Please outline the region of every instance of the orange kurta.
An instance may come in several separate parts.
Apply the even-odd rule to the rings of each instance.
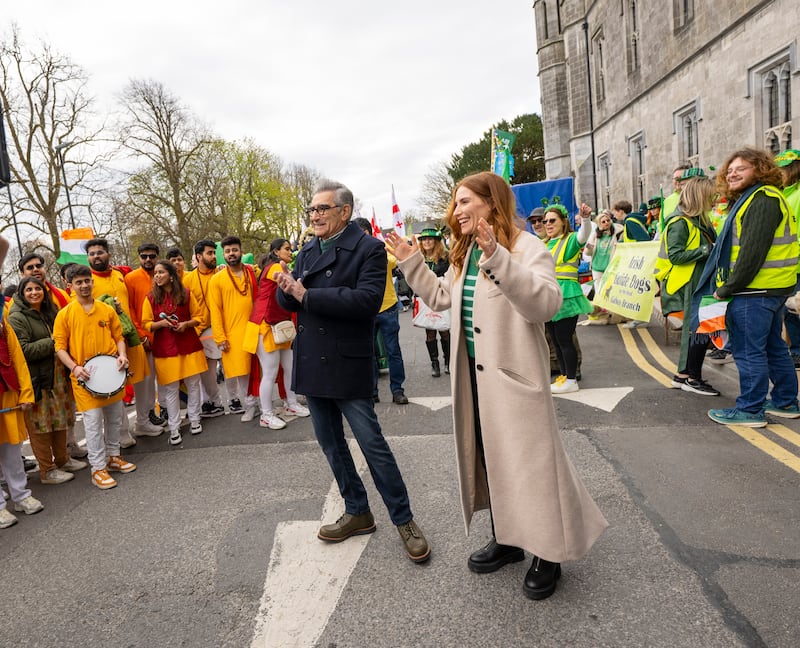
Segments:
[[[2,324],[6,337],[10,356],[20,387],[20,391],[7,391],[0,394],[0,409],[14,407],[21,403],[34,403],[34,394],[26,361],[21,346],[13,329],[8,323],[4,312]],[[0,414],[0,443],[6,443],[14,445],[24,442],[28,437],[24,414],[21,409],[17,409]]]
[[[202,349],[191,353],[169,357],[154,357],[156,375],[159,385],[165,385],[175,382],[187,377],[202,373],[208,368],[204,351]],[[154,320],[153,310],[150,301],[146,299],[142,307],[142,325],[151,334],[151,326]],[[191,319],[197,319],[200,311],[193,297],[189,292],[189,305]]]
[[[210,280],[207,295],[214,341],[218,344],[228,341],[230,349],[222,354],[222,360],[225,377],[232,378],[250,374],[252,355],[242,349],[242,343],[245,338],[245,332],[253,306],[254,286],[247,268],[243,268],[243,277],[238,279],[228,268],[215,274]]]
[[[129,296],[124,277],[120,271],[113,268],[103,273],[92,270],[94,285],[92,296],[96,299],[104,294],[108,294],[116,298],[124,312],[132,319]],[[131,375],[128,382],[132,385],[139,382],[149,375],[150,371],[143,345],[128,348],[129,370]]]
[[[58,312],[53,328],[55,351],[66,350],[75,362],[82,366],[88,360],[98,354],[117,355],[117,342],[123,340],[121,324],[115,310],[103,302],[95,301],[90,311],[86,312],[81,304],[75,300]],[[122,399],[124,394],[120,392],[108,398],[98,398],[81,386],[72,373],[71,380],[77,408],[81,412],[105,406]]]
[[[149,331],[144,328],[142,324],[142,312],[143,304],[147,296],[152,291],[152,276],[140,267],[124,276],[124,282],[127,289],[130,308],[128,312],[139,334],[143,339],[149,335]]]

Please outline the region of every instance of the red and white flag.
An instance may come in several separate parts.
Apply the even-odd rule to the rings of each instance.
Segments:
[[[380,240],[383,240],[383,238],[380,227],[378,226],[374,207],[372,209],[371,229],[372,227],[372,236]]]
[[[401,216],[400,210],[396,200],[394,188],[392,184],[392,210],[393,226],[396,233],[401,237],[405,237],[405,225]]]

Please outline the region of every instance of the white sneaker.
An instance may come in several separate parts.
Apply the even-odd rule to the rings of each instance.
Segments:
[[[163,428],[152,423],[149,420],[144,423],[137,423],[133,433],[137,436],[143,436],[156,437],[163,433]]]
[[[136,445],[136,441],[130,433],[126,436],[120,436],[120,447],[124,449],[132,447]]]
[[[274,412],[267,412],[262,414],[259,422],[260,426],[275,430],[286,428],[286,422],[274,414]]]
[[[12,514],[7,508],[2,508],[4,509],[0,509],[0,528],[7,528],[17,523],[18,521],[17,517]]]
[[[65,471],[70,473],[79,471],[88,467],[88,463],[83,461],[78,460],[74,458],[70,458],[66,463],[59,467],[60,470]]]
[[[44,477],[41,478],[41,484],[61,484],[74,479],[74,475],[72,473],[57,469],[53,469],[46,472]]]
[[[258,408],[255,404],[246,408],[244,413],[241,417],[241,422],[249,422],[255,419],[258,413]]]
[[[300,417],[307,417],[311,415],[309,409],[300,404],[296,402],[294,403],[286,404],[284,407],[284,412],[286,415]]]
[[[171,445],[178,445],[182,443],[182,438],[180,433],[177,429],[173,431],[170,431],[168,442]]]
[[[31,515],[43,510],[44,506],[41,502],[32,496],[28,496],[20,502],[15,503],[14,506],[15,511],[20,512],[25,512],[26,515]]]
[[[565,380],[561,381],[554,382],[551,386],[551,393],[556,394],[572,393],[579,391],[579,387],[576,380],[563,379]]]
[[[191,423],[190,429],[190,433],[193,435],[200,434],[203,430],[202,424],[198,422],[194,422],[196,423]]]

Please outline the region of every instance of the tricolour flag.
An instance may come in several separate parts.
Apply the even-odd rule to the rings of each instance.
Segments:
[[[514,161],[511,151],[516,138],[515,134],[510,133],[493,128],[491,139],[491,171],[494,173],[503,177],[505,181],[510,183],[510,179],[514,174]]]
[[[405,225],[401,216],[400,210],[396,200],[394,188],[392,184],[392,210],[393,226],[396,233],[401,237],[405,237]]]
[[[698,311],[699,319],[699,325],[696,332],[700,334],[707,334],[711,336],[712,343],[718,348],[723,348],[728,339],[725,318],[729,300],[718,300],[711,296],[704,296],[701,299]]]
[[[60,254],[57,260],[58,264],[63,265],[69,263],[78,263],[84,265],[88,265],[88,257],[86,251],[86,242],[95,237],[92,228],[86,227],[63,231],[60,235]]]
[[[374,206],[372,209],[372,217],[371,222],[372,236],[380,240],[383,240],[383,238],[381,230],[377,223],[377,221]]]

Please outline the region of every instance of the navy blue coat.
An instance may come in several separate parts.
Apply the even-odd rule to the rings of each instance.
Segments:
[[[292,388],[296,393],[313,397],[340,399],[371,398],[374,391],[374,354],[373,337],[374,321],[383,301],[387,272],[387,255],[383,243],[367,235],[351,221],[345,228],[332,247],[323,254],[317,237],[305,245],[297,256],[293,276],[301,280],[307,291],[302,304],[281,290],[277,291],[278,301],[285,309],[298,312],[298,332],[293,344],[294,359]]]

